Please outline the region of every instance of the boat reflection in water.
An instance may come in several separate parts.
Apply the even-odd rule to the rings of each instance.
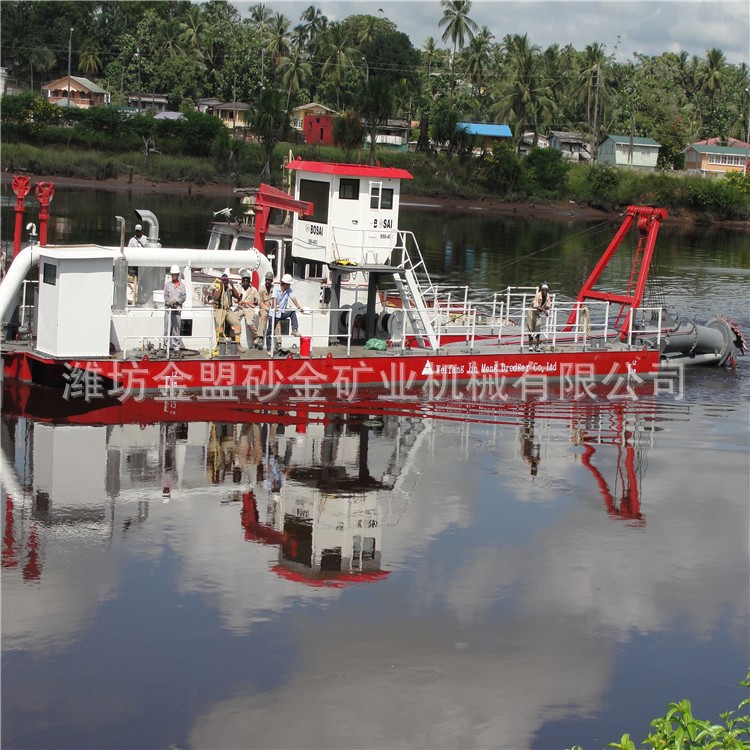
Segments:
[[[513,452],[517,466],[528,466],[527,480],[539,481],[549,453],[566,456],[586,467],[608,514],[636,525],[643,524],[641,485],[645,454],[654,437],[656,407],[653,400],[611,402],[520,401],[486,404],[457,401],[388,403],[376,400],[351,403],[266,403],[261,410],[238,409],[237,404],[210,405],[223,421],[182,421],[181,406],[195,416],[195,402],[161,404],[162,421],[141,422],[145,408],[153,420],[155,402],[99,404],[99,408],[65,413],[66,402],[58,403],[54,417],[46,390],[18,384],[5,387],[2,450],[5,503],[2,566],[19,569],[25,581],[41,578],[46,547],[84,539],[107,542],[119,534],[134,535],[149,525],[152,504],[181,503],[194,497],[237,508],[237,528],[247,542],[278,548],[278,558],[268,567],[282,578],[318,587],[336,587],[380,580],[389,574],[382,529],[395,525],[407,512],[409,499],[435,440],[454,441],[459,451]],[[503,439],[511,429],[516,431],[516,440]]]

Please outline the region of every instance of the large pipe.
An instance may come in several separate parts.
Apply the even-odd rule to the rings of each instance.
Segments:
[[[124,247],[124,253],[129,265],[147,267],[168,267],[173,264],[195,267],[246,267],[264,277],[266,272],[273,270],[270,262],[266,256],[256,250],[236,251],[227,250],[223,251],[185,248],[166,248],[158,247],[134,248]],[[29,271],[46,249],[28,245],[14,259],[5,277],[0,285],[0,321],[7,321],[10,313],[15,306],[16,297]],[[121,255],[121,247],[91,246],[92,254],[101,257],[102,251],[110,251],[113,259]]]

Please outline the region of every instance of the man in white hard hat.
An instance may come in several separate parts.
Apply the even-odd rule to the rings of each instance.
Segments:
[[[181,326],[181,311],[186,299],[186,288],[180,277],[180,267],[174,264],[170,269],[170,279],[166,282],[164,290],[165,318],[164,329],[165,347],[173,353],[179,353],[181,346],[180,330]]]
[[[143,235],[142,226],[141,224],[136,224],[134,228],[134,236],[130,240],[127,247],[146,247],[146,237]]]
[[[527,317],[527,330],[529,334],[530,348],[533,351],[540,351],[540,317],[547,317],[551,304],[548,290],[549,288],[545,281],[538,288]]]
[[[272,308],[272,325],[274,329],[283,319],[291,319],[292,336],[300,336],[298,321],[296,311],[288,308],[290,303],[301,312],[305,312],[293,294],[292,287],[292,278],[290,274],[284,274],[280,281],[280,288],[273,297]],[[269,326],[267,331],[266,340],[266,346],[269,352],[271,351],[271,326]]]
[[[252,272],[248,269],[240,269],[241,283],[240,297],[234,315],[227,316],[235,334],[235,339],[238,343],[240,339],[242,321],[244,320],[248,345],[252,348],[258,335],[258,329],[255,325],[255,317],[260,301],[259,293],[252,285]]]

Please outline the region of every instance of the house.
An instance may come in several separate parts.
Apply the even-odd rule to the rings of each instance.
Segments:
[[[166,111],[168,104],[167,94],[147,93],[141,92],[141,93],[128,96],[128,104],[140,112],[147,110],[152,110],[157,113]]]
[[[196,106],[197,111],[201,113],[214,115],[214,109],[223,103],[222,100],[216,97],[211,97],[207,98],[197,99]]]
[[[636,137],[616,135],[610,135],[598,147],[596,157],[596,163],[608,164],[620,167],[628,167],[640,171],[652,171],[656,169],[659,152],[661,145],[651,138],[645,137]]]
[[[493,145],[500,142],[505,139],[510,139],[512,135],[510,128],[506,125],[483,123],[459,122],[456,127],[466,131],[469,135],[477,137],[481,142],[481,150],[491,149]]]
[[[240,102],[227,102],[216,105],[213,109],[213,114],[221,119],[226,126],[235,130],[249,128],[251,115],[249,103]]]
[[[375,141],[376,145],[383,146],[396,150],[407,150],[411,131],[410,122],[404,119],[389,118],[386,122],[378,125],[376,130]],[[369,133],[365,139],[365,143],[369,145]]]
[[[518,147],[518,153],[522,156],[527,154],[533,147],[542,148],[549,148],[550,145],[548,137],[534,132],[535,131],[528,131],[523,133],[521,140]]]
[[[110,102],[110,93],[86,78],[75,76],[64,76],[42,85],[41,90],[48,101],[66,106],[70,105],[83,108],[88,108],[92,106],[107,106]]]
[[[709,145],[703,142],[690,144],[684,151],[685,157],[685,170],[688,172],[719,176],[730,172],[750,174],[750,145],[732,146]]]
[[[306,116],[332,116],[336,114],[335,110],[329,108],[322,104],[313,102],[297,106],[292,109],[291,116],[291,124],[292,128],[300,132],[304,132],[305,120]]]
[[[580,133],[561,131],[551,131],[549,141],[549,146],[562,152],[563,158],[573,161],[590,161],[591,157],[589,140]]]

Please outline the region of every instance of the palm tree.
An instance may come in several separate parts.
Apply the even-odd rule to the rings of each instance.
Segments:
[[[278,72],[282,85],[287,89],[287,100],[286,109],[289,110],[290,102],[292,93],[296,93],[312,75],[312,67],[305,53],[298,49],[294,49],[289,55],[282,58],[278,68]]]
[[[510,120],[514,134],[514,142],[518,142],[527,128],[531,126],[536,129],[540,104],[539,99],[544,96],[541,84],[542,67],[539,46],[529,44],[527,35],[505,36],[503,45],[506,50],[508,73],[499,87],[498,100],[491,110],[497,120]]]
[[[365,81],[360,93],[358,104],[359,112],[365,120],[370,141],[368,162],[371,166],[375,166],[375,144],[378,126],[386,122],[391,113],[392,101],[391,87],[387,79],[377,76],[373,76]]]
[[[443,8],[443,15],[438,25],[446,27],[441,37],[444,42],[450,38],[453,45],[452,72],[454,70],[456,50],[464,47],[466,37],[471,40],[479,27],[468,15],[471,9],[471,0],[440,0]],[[455,86],[455,74],[452,81]]]
[[[337,96],[337,107],[340,107],[340,97],[341,87],[346,70],[354,66],[354,60],[357,54],[356,50],[351,44],[344,26],[340,23],[333,23],[327,30],[323,44],[323,62],[322,73],[331,77],[335,85]]]
[[[262,3],[258,3],[250,8],[249,18],[252,23],[258,30],[262,32],[265,30],[273,16],[273,11],[267,6]]]
[[[319,41],[320,35],[324,33],[328,25],[328,19],[320,10],[311,5],[302,14],[300,19],[303,23],[303,27],[306,34],[306,41],[309,52],[314,53]]]
[[[94,74],[102,70],[102,63],[99,46],[88,37],[82,42],[79,54],[78,69],[86,75]]]
[[[201,52],[203,47],[204,42],[209,32],[208,24],[200,6],[196,5],[190,5],[183,16],[181,22],[182,34],[180,40],[185,47],[194,52]]]
[[[185,47],[183,46],[182,37],[183,30],[181,22],[177,18],[173,17],[164,20],[161,25],[158,34],[158,41],[157,48],[160,61],[182,57],[185,53]]]
[[[267,30],[268,40],[266,51],[274,58],[275,66],[278,67],[282,57],[288,55],[290,50],[289,30],[290,22],[288,18],[282,14],[277,14],[272,18]]]
[[[253,130],[257,135],[264,147],[265,161],[261,174],[270,174],[270,164],[275,144],[280,140],[289,121],[288,114],[284,106],[283,92],[276,89],[269,88],[263,90],[258,100],[255,114],[253,118]]]
[[[469,79],[472,85],[473,92],[479,91],[483,84],[485,71],[489,62],[489,51],[492,35],[488,28],[484,26],[482,32],[474,37],[469,43],[467,52],[466,71]]]

